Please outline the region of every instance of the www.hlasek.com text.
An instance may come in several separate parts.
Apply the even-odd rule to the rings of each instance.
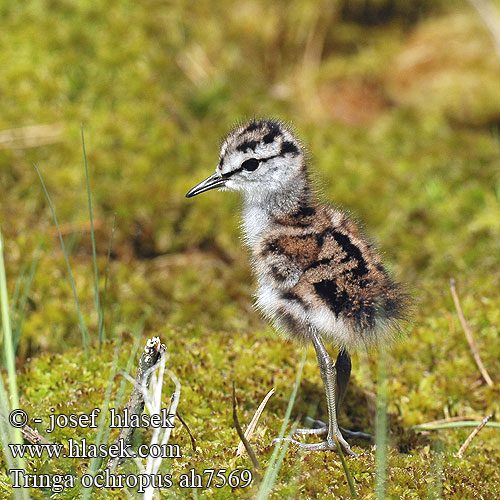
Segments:
[[[132,450],[121,437],[117,442],[110,445],[106,444],[88,443],[85,437],[79,441],[72,438],[67,440],[66,451],[64,445],[60,443],[36,444],[8,444],[12,457],[15,458],[115,458],[181,458],[181,449],[179,445],[175,444],[142,444],[138,446],[136,451]]]

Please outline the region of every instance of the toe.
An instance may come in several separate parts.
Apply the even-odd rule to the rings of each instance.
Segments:
[[[369,441],[373,439],[373,436],[369,434],[363,432],[357,431],[353,431],[345,429],[341,427],[340,429],[343,436],[350,438],[367,440]]]
[[[346,454],[350,456],[357,457],[358,455],[351,449],[349,444],[347,442],[343,437],[340,431],[339,430],[335,438],[337,442],[342,448],[342,451]]]
[[[328,430],[326,426],[321,428],[305,428],[297,429],[294,431],[294,435],[321,435],[326,434]]]
[[[324,422],[320,420],[317,420],[307,416],[305,419],[305,423],[312,428],[327,428],[327,424]]]

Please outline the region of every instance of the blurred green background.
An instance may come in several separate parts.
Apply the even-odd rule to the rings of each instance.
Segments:
[[[94,341],[98,322],[93,302],[92,259],[80,127],[84,126],[97,237],[99,268],[103,289],[107,250],[115,213],[116,224],[105,310],[106,337],[115,338],[131,331],[136,321],[149,310],[144,334],[159,333],[173,351],[211,338],[222,360],[242,355],[232,341],[264,342],[263,358],[287,349],[295,367],[300,355],[297,347],[284,345],[252,308],[252,276],[239,240],[238,197],[233,193],[212,192],[190,201],[183,198],[187,190],[215,169],[220,141],[233,125],[253,117],[276,117],[291,123],[311,154],[310,164],[322,186],[322,196],[350,210],[381,249],[396,278],[407,283],[416,303],[407,341],[395,344],[390,372],[393,407],[402,425],[408,426],[445,415],[498,411],[498,388],[483,387],[458,322],[449,291],[449,278],[454,277],[491,378],[499,380],[500,258],[500,55],[490,32],[471,2],[461,1],[319,0],[211,2],[114,0],[106,2],[31,0],[0,4],[0,211],[10,296],[26,285],[26,272],[41,240],[40,258],[25,307],[17,363],[46,353],[61,352],[81,343],[74,301],[54,223],[33,164],[39,167],[53,201],[69,252],[84,317]],[[365,369],[357,377],[361,390],[373,390],[374,364],[365,358]],[[314,384],[321,384],[310,355],[310,372]],[[448,445],[459,445],[463,436],[459,431]],[[476,473],[478,482],[485,478],[485,469],[476,468]],[[277,423],[284,409],[276,408]]]
[[[498,146],[492,134],[500,119],[500,62],[490,35],[477,14],[466,2],[387,1],[257,2],[78,2],[53,0],[2,6],[0,40],[0,160],[1,218],[7,246],[7,265],[12,287],[23,264],[29,263],[40,236],[46,236],[23,332],[22,351],[29,353],[42,349],[62,349],[75,328],[74,306],[66,297],[69,287],[52,219],[32,162],[36,163],[44,176],[77,269],[80,294],[91,292],[85,271],[89,264],[90,242],[80,126],[84,124],[100,256],[104,261],[115,213],[117,222],[111,273],[109,306],[126,322],[157,301],[174,323],[190,321],[217,328],[248,324],[238,311],[249,308],[251,287],[245,253],[240,250],[236,195],[211,193],[190,202],[184,198],[185,191],[215,168],[220,140],[235,123],[255,116],[279,117],[293,124],[311,154],[311,168],[318,173],[325,197],[351,210],[380,245],[401,280],[408,282],[420,301],[441,289],[452,274],[465,284],[481,275],[493,279],[498,264]],[[164,273],[149,274],[155,256]],[[41,326],[51,324],[50,340]],[[422,286],[430,278],[435,286]]]

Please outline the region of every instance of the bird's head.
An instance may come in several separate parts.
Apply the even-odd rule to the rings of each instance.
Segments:
[[[304,170],[304,155],[303,150],[299,142],[288,128],[278,121],[256,120],[233,130],[222,143],[219,160],[215,173],[191,189],[186,196],[191,197],[214,188],[219,188],[240,192],[244,195],[251,198],[265,196],[284,189],[290,183],[297,179]]]

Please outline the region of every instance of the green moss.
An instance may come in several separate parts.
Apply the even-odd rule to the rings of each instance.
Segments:
[[[250,467],[248,458],[237,459],[233,454],[239,440],[232,422],[231,381],[235,380],[239,396],[239,418],[244,424],[248,423],[262,398],[272,386],[277,392],[267,406],[254,440],[255,450],[264,468],[270,457],[272,439],[279,432],[300,355],[298,348],[268,335],[268,331],[234,334],[217,331],[210,333],[203,329],[185,330],[168,328],[159,332],[168,346],[168,365],[179,377],[182,387],[180,411],[196,438],[198,449],[196,455],[192,452],[188,435],[182,427],[175,428],[171,443],[181,445],[183,458],[170,461],[170,470],[176,477],[190,469]],[[413,340],[420,338],[421,350],[414,349],[412,339],[399,344],[388,367],[390,403],[392,417],[388,483],[390,496],[395,498],[403,494],[422,497],[433,482],[433,474],[440,473],[444,492],[454,492],[456,498],[467,497],[474,485],[482,491],[495,491],[499,484],[498,465],[492,458],[499,443],[498,430],[486,428],[472,444],[465,459],[457,460],[453,455],[471,430],[465,429],[441,431],[427,437],[408,429],[416,423],[442,417],[444,412],[454,415],[482,412],[485,407],[498,413],[494,390],[479,384],[477,374],[461,336],[441,340],[443,352],[460,343],[465,352],[442,358],[433,368],[426,368],[426,350],[431,348],[416,331]],[[87,361],[79,348],[68,349],[63,355],[41,355],[24,367],[20,374],[22,407],[32,416],[47,417],[52,407],[56,413],[88,412],[102,404],[116,344],[108,341],[100,355],[94,347]],[[348,487],[339,461],[334,453],[304,454],[291,446],[287,454],[274,489],[275,495],[287,495],[299,490],[306,497],[330,495],[348,496]],[[373,404],[368,395],[376,355],[353,357],[354,373],[341,421],[344,426],[373,432]],[[327,417],[320,378],[313,353],[309,353],[292,418],[308,414],[322,418]],[[365,443],[353,441],[354,449],[362,456],[347,461],[360,496],[372,494],[374,474],[373,449]],[[86,472],[87,461],[65,459],[56,461],[36,459],[29,464],[39,472],[55,470],[81,475]],[[59,429],[49,436],[52,441],[66,443],[69,438],[95,440],[95,431],[88,429]],[[433,471],[431,464],[435,453],[430,451],[429,444],[438,434],[444,450],[443,471]],[[123,370],[130,353],[130,342],[120,349],[118,368]],[[228,491],[212,489],[202,492],[206,498],[227,498]],[[149,431],[137,432],[134,444],[148,443]],[[134,464],[126,463],[120,471],[134,472]],[[451,377],[455,370],[463,372],[459,383]],[[119,490],[102,496],[120,498]],[[174,390],[168,381],[164,390],[167,395]],[[491,369],[495,365],[487,356],[484,361]],[[119,377],[114,380],[114,395],[120,382]],[[248,492],[236,491],[237,496],[247,497]],[[407,374],[416,374],[413,384]],[[403,367],[394,360],[406,360]]]

